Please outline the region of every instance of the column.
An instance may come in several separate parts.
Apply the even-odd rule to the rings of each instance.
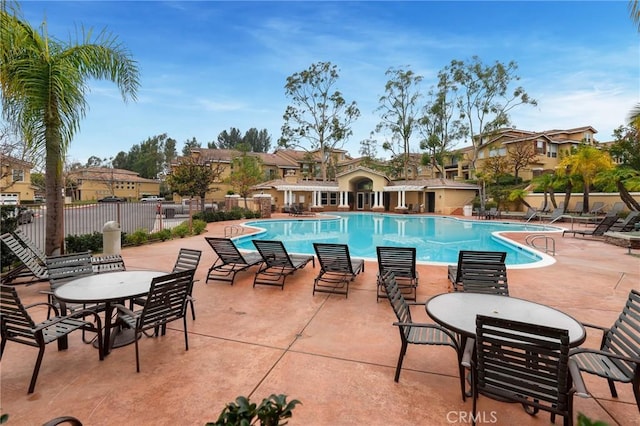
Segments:
[[[402,206],[402,193],[399,189],[397,192],[398,203],[396,207],[397,208],[401,208]]]

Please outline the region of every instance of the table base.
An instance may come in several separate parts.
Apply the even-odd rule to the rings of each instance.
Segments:
[[[125,329],[119,328],[116,332],[111,334],[110,343],[110,349],[117,348],[128,345],[135,342],[136,338],[139,338],[139,335],[136,337],[134,330],[129,328]],[[93,340],[93,345],[96,349],[98,346],[97,340]]]

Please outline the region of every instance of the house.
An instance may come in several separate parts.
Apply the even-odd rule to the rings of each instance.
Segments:
[[[36,188],[31,185],[31,168],[34,166],[29,162],[4,154],[0,154],[0,202],[5,203],[18,204],[22,202],[34,202]]]
[[[122,197],[128,200],[138,200],[146,195],[153,194],[159,194],[160,190],[160,183],[158,180],[142,178],[138,173],[128,170],[105,167],[90,167],[86,168],[76,169],[69,172],[66,177],[66,195],[72,197],[73,200],[87,201],[98,200],[108,196]]]

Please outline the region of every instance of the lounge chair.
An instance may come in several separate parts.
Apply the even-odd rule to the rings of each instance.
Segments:
[[[576,234],[592,236],[601,236],[611,228],[613,224],[617,222],[617,216],[613,215],[608,215],[603,218],[596,226],[594,229],[580,230],[564,230],[562,235],[571,234],[575,237]]]
[[[258,284],[277,286],[283,289],[286,277],[303,268],[311,261],[315,269],[315,258],[311,255],[290,255],[285,248],[283,243],[279,241],[253,240],[253,243],[261,256],[263,260],[263,264],[257,272],[254,278],[254,287]]]
[[[593,215],[597,215],[603,212],[604,206],[605,206],[603,202],[595,202],[590,209],[587,214]]]
[[[506,252],[488,251],[476,251],[460,250],[458,256],[458,261],[456,265],[449,265],[448,270],[448,277],[455,291],[462,290],[461,281],[462,276],[461,269],[465,262],[471,262],[500,263],[504,264],[506,256]]]
[[[527,223],[536,218],[540,216],[539,215],[538,211],[532,208],[528,208],[528,209],[523,218]]]
[[[30,238],[20,229],[17,229],[13,231],[14,236],[26,247],[31,250],[38,259],[38,261],[44,264],[46,256],[42,249],[36,245],[34,241]]]
[[[549,224],[553,223],[563,218],[571,218],[571,216],[564,213],[562,209],[558,208],[557,208],[550,214],[540,215],[541,220],[543,219],[547,219],[549,220]]]
[[[492,207],[487,211],[485,215],[485,219],[494,219],[499,218],[499,212],[496,207]]]
[[[315,212],[305,211],[298,206],[294,205],[292,205],[289,211],[290,215],[297,216],[315,216]]]
[[[616,215],[620,213],[624,210],[625,204],[624,202],[615,202],[612,206],[611,211],[610,209],[609,214],[616,214]]]
[[[205,237],[205,239],[212,249],[217,254],[218,258],[208,270],[206,281],[213,280],[228,282],[233,285],[236,274],[253,266],[260,264],[263,260],[259,253],[249,253],[241,254],[231,239],[227,238]]]
[[[14,286],[1,285],[0,290],[0,302],[2,314],[2,325],[0,329],[1,338],[0,349],[0,360],[4,351],[7,342],[11,341],[39,348],[38,355],[28,390],[29,394],[33,393],[45,350],[47,344],[65,337],[72,332],[80,329],[95,332],[98,336],[98,353],[100,360],[103,360],[102,334],[101,319],[94,311],[77,311],[70,315],[59,315],[56,307],[44,302],[23,306]],[[45,321],[38,323],[34,322],[27,309],[37,306],[47,306],[56,314]],[[93,322],[84,320],[84,316],[93,316]],[[59,350],[63,347],[59,345]]]
[[[317,255],[321,268],[319,275],[315,278],[314,282],[313,295],[316,292],[343,294],[348,297],[349,284],[360,272],[364,271],[364,260],[350,257],[348,246],[344,244],[314,243],[314,249]]]
[[[608,380],[611,395],[615,398],[617,394],[614,382],[631,383],[632,385],[637,407],[640,411],[640,292],[636,290],[631,290],[627,301],[619,317],[610,328],[589,324],[582,324],[586,327],[601,330],[603,335],[599,349],[579,348],[570,351],[571,359],[575,360],[580,370],[584,372],[602,377]]]
[[[48,279],[48,272],[43,262],[41,262],[39,256],[29,248],[22,244],[14,234],[10,233],[0,235],[0,239],[6,246],[23,264],[11,270],[2,277],[2,283],[9,283],[19,277],[31,277],[33,281],[44,281]]]
[[[611,226],[610,231],[619,232],[629,232],[634,230],[636,223],[640,223],[640,211],[631,211],[625,218],[625,219],[621,221],[617,221]]]
[[[377,250],[378,266],[379,270],[377,280],[377,302],[381,298],[387,298],[383,278],[387,272],[392,272],[405,299],[412,301],[416,301],[416,288],[418,284],[418,273],[416,269],[416,247],[384,247],[378,246]]]
[[[582,201],[577,201],[573,209],[567,210],[568,213],[581,214],[583,213],[583,207],[584,205]]]

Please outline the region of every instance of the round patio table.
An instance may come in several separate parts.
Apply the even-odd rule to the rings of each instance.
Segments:
[[[507,319],[563,329],[568,330],[571,348],[577,346],[584,342],[586,335],[583,325],[572,317],[558,310],[548,306],[523,299],[498,295],[477,293],[453,292],[434,296],[428,300],[425,307],[428,315],[437,323],[461,335],[465,338],[475,338],[476,328],[476,315],[482,315]]]
[[[143,271],[122,271],[91,275],[73,280],[57,288],[54,293],[56,298],[64,302],[84,304],[105,303],[105,316],[103,342],[104,355],[107,355],[112,347],[119,347],[134,341],[135,336],[127,336],[114,343],[111,336],[111,330],[113,326],[111,320],[115,303],[121,302],[125,300],[146,295],[150,289],[152,278],[168,274],[166,272],[150,270]]]

